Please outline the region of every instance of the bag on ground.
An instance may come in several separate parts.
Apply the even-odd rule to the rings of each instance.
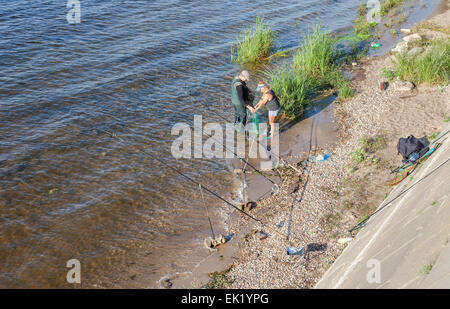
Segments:
[[[398,142],[397,147],[398,153],[402,155],[403,159],[406,160],[412,159],[414,161],[420,157],[424,150],[426,150],[429,144],[428,140],[425,138],[418,139],[412,135],[411,135],[406,138],[400,138]]]

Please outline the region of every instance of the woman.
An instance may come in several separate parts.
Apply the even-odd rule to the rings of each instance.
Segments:
[[[280,110],[280,104],[278,99],[274,92],[267,83],[261,82],[257,86],[257,91],[261,91],[263,93],[262,97],[258,103],[253,110],[254,113],[263,106],[266,106],[269,112],[268,116],[269,120],[270,128],[270,139],[273,140],[274,131],[275,119],[278,114]]]

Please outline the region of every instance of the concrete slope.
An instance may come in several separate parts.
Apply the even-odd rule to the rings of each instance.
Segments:
[[[357,235],[318,283],[315,288],[450,288],[450,133],[444,134],[450,129],[448,125],[438,138],[442,145],[420,168],[398,185],[381,205],[379,209],[387,205],[384,209],[370,219],[367,224]]]

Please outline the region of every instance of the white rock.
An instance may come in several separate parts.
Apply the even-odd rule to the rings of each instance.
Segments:
[[[395,52],[402,53],[406,51],[407,51],[408,47],[408,42],[402,41],[398,43],[395,48],[392,49],[392,52]]]
[[[403,32],[401,33],[408,35],[412,33],[411,29],[404,28],[399,30],[401,31],[399,32]]]
[[[423,38],[417,33],[413,34],[403,37],[403,41],[408,43],[421,40]]]
[[[391,87],[396,91],[404,92],[411,91],[414,87],[414,86],[411,82],[399,80],[395,80],[395,81],[391,83]]]
[[[412,49],[408,51],[407,56],[409,57],[413,57],[423,52],[425,50],[421,47],[416,47],[412,48]]]

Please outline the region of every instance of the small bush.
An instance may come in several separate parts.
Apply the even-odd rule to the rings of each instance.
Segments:
[[[274,42],[276,35],[268,23],[264,19],[263,17],[257,17],[255,24],[249,29],[244,30],[241,34],[237,46],[237,62],[240,64],[251,63],[255,63],[268,57],[274,44]],[[232,47],[232,62],[233,60],[233,55],[236,51]]]

